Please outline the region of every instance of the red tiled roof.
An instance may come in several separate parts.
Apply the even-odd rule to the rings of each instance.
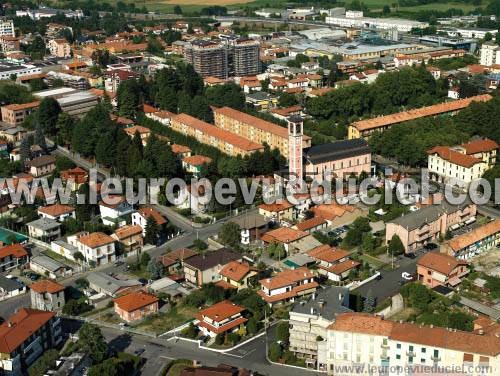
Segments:
[[[417,266],[421,266],[438,272],[445,275],[449,275],[457,266],[462,265],[468,265],[466,261],[459,260],[452,256],[443,253],[435,252],[428,252],[417,261]]]
[[[478,101],[485,102],[491,100],[492,96],[488,94],[485,94],[449,102],[442,103],[434,105],[398,113],[355,122],[351,124],[360,131],[372,129],[420,118],[459,110],[467,107],[474,101]]]
[[[30,285],[30,289],[36,292],[41,294],[48,293],[53,294],[62,291],[66,288],[62,285],[54,281],[50,280],[39,280],[41,281],[37,281]]]
[[[210,164],[212,161],[212,159],[208,157],[200,155],[193,155],[195,156],[184,157],[182,161],[187,164],[194,166],[200,166],[204,164]]]
[[[114,243],[115,239],[112,238],[112,237],[101,232],[95,232],[90,234],[82,236],[78,239],[80,243],[84,244],[90,248],[95,248],[109,244]]]
[[[495,141],[488,139],[477,139],[479,140],[474,140],[462,145],[466,150],[466,154],[474,154],[484,152],[491,152],[489,151],[495,150],[499,148],[499,146]]]
[[[343,331],[345,332],[371,334],[369,335],[390,336],[393,326],[393,322],[385,320],[380,316],[373,315],[366,313],[345,313],[337,316],[335,322],[327,328],[330,330]]]
[[[167,223],[167,221],[158,211],[153,208],[149,207],[142,207],[137,210],[137,212],[142,216],[147,219],[151,216],[155,219],[157,224],[160,225]]]
[[[319,285],[316,281],[304,284],[298,285],[293,287],[290,291],[283,293],[270,296],[266,295],[264,291],[260,290],[256,293],[264,300],[268,303],[272,303],[281,301],[290,298],[296,297],[302,293],[304,294],[311,290],[316,290]]]
[[[243,317],[241,317],[228,323],[224,325],[217,327],[211,325],[207,323],[202,320],[198,323],[198,326],[204,327],[217,334],[222,333],[223,333],[236,327],[248,321],[249,320]]]
[[[136,132],[137,132],[142,135],[143,134],[147,134],[151,133],[150,129],[139,125],[135,126],[124,128],[124,131],[130,136],[134,136]]]
[[[4,323],[0,325],[0,353],[9,354],[14,352],[25,341],[44,325],[52,318],[55,316],[55,312],[35,310],[36,309],[21,308],[18,312],[8,318]]]
[[[479,159],[466,154],[464,154],[445,146],[437,146],[426,152],[430,155],[437,154],[441,158],[454,164],[464,167],[469,168],[476,164],[484,162]]]
[[[35,102],[31,102],[22,104],[10,104],[3,107],[5,108],[14,111],[33,108],[37,107],[40,105],[40,101],[33,101]]]
[[[219,273],[220,275],[228,278],[234,281],[239,281],[241,280],[252,271],[256,270],[248,264],[243,262],[233,261],[225,265]]]
[[[75,211],[75,208],[71,206],[67,205],[63,205],[58,203],[55,204],[46,206],[38,208],[38,212],[54,217],[57,217],[61,215],[71,213]]]
[[[179,261],[182,261],[188,258],[197,254],[198,253],[188,248],[179,248],[164,255],[160,256],[159,256],[158,260],[163,263],[164,267],[168,267],[174,264]]]
[[[309,269],[305,267],[301,267],[293,270],[286,270],[278,273],[274,276],[270,278],[266,278],[259,281],[259,283],[270,290],[292,285],[297,283],[306,279],[310,279],[314,277],[314,275]]]
[[[114,299],[114,303],[121,309],[128,312],[132,312],[144,307],[151,305],[158,302],[160,300],[156,296],[142,291],[138,291],[125,295],[118,298]]]
[[[181,154],[191,152],[191,149],[187,146],[182,145],[178,144],[172,144],[171,147],[173,153],[176,154]]]
[[[220,322],[229,318],[235,315],[244,311],[245,309],[244,307],[237,305],[227,300],[215,304],[205,309],[199,311],[198,316],[201,317],[206,317],[216,322]]]
[[[281,243],[289,243],[294,242],[303,238],[309,235],[307,232],[285,227],[281,227],[267,232],[261,236],[261,240],[267,243],[273,242],[273,241]]]
[[[334,265],[330,267],[324,267],[322,268],[334,274],[339,275],[347,271],[357,267],[361,264],[360,263],[356,261],[349,259]]]
[[[259,205],[259,209],[270,212],[280,212],[288,209],[293,207],[293,203],[292,205],[289,201],[282,201],[281,203],[263,204]]]
[[[216,281],[215,285],[224,289],[225,290],[232,290],[237,289],[237,286],[235,286],[223,280],[221,280],[217,282]]]
[[[349,252],[342,249],[337,249],[333,248],[325,244],[314,248],[308,252],[308,255],[313,258],[330,263],[335,262],[349,256]]]
[[[146,113],[153,113],[158,112],[158,108],[157,110],[156,108],[152,106],[147,104],[143,104],[143,112]]]
[[[455,251],[457,251],[475,243],[489,236],[496,234],[500,232],[500,219],[495,220],[485,225],[476,228],[470,232],[460,235],[450,240],[450,247]]]
[[[299,223],[295,226],[298,230],[302,231],[306,231],[317,227],[327,223],[323,218],[318,217],[314,217]]]
[[[142,227],[138,225],[126,225],[117,229],[114,233],[120,241],[121,240],[122,240],[130,237],[135,235],[142,234]]]
[[[21,258],[27,256],[28,256],[28,254],[25,248],[20,244],[15,244],[7,245],[7,246],[0,248],[0,259],[11,255],[17,258]]]

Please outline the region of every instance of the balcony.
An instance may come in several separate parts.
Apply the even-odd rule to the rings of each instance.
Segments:
[[[416,357],[416,353],[413,351],[407,351],[406,354],[407,356],[412,357]]]
[[[440,356],[437,356],[433,355],[432,357],[431,355],[431,360],[435,362],[437,362],[441,361],[441,360]]]
[[[389,349],[389,347],[390,347],[388,343],[382,343],[381,346],[382,349]]]

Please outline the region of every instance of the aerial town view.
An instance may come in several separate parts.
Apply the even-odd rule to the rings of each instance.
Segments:
[[[0,0],[0,376],[332,376],[371,375],[500,376],[500,157],[500,8],[498,0]]]

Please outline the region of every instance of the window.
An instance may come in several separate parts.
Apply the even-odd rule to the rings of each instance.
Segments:
[[[422,347],[421,350],[422,353],[426,353],[426,348],[424,347]]]
[[[396,349],[401,349],[401,345],[399,342],[396,347],[398,348]]]
[[[414,349],[413,345],[410,345],[409,347],[409,351],[412,352],[414,351]]]
[[[425,364],[425,360],[426,362],[425,358],[421,358],[420,362],[421,364]]]
[[[411,356],[409,357],[408,358],[408,363],[411,364],[413,363],[413,357]]]
[[[396,357],[397,360],[400,360],[401,359],[401,355],[397,354]]]

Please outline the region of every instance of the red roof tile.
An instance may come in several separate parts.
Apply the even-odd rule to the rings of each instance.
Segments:
[[[27,256],[28,256],[28,254],[25,248],[20,244],[12,244],[7,246],[0,248],[0,259],[11,255],[17,258],[21,258]]]
[[[114,299],[114,303],[121,309],[128,312],[132,312],[144,307],[151,305],[158,302],[160,300],[156,296],[142,291],[138,291],[125,295],[118,298]]]
[[[445,146],[437,146],[426,152],[430,155],[437,154],[441,158],[451,163],[464,167],[469,168],[479,163],[483,163],[483,161],[479,159],[466,154],[464,154]]]
[[[438,272],[445,275],[449,275],[457,266],[462,265],[468,265],[466,261],[459,260],[452,256],[443,253],[435,252],[428,252],[417,261],[417,266],[421,266]]]
[[[495,150],[499,148],[499,146],[495,141],[488,139],[477,139],[479,140],[474,140],[462,145],[466,150],[466,154],[474,154],[484,152],[491,152],[489,151]]]
[[[36,292],[41,294],[48,293],[53,294],[62,291],[66,288],[62,285],[54,281],[50,280],[39,280],[41,281],[37,281],[30,285],[30,289]]]

